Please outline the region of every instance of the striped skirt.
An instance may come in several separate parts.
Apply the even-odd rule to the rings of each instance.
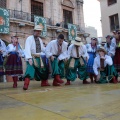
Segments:
[[[5,69],[6,69],[5,72],[7,75],[12,75],[23,74],[22,63],[21,57],[19,57],[17,52],[11,52],[8,57],[6,62]]]
[[[92,52],[88,52],[89,56],[89,59],[87,65],[87,72],[90,73],[94,74],[93,67],[95,55],[96,54]]]

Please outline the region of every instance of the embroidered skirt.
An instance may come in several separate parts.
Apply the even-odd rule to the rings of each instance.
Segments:
[[[19,74],[23,74],[22,64],[22,60],[21,59],[18,55],[19,54],[15,52],[11,52],[8,57],[6,63],[5,67],[6,69],[5,73],[8,75],[14,75]]]
[[[120,48],[116,48],[116,50],[114,58],[114,63],[115,69],[118,71],[116,72],[120,72]]]
[[[87,72],[90,73],[94,74],[93,67],[95,55],[96,54],[92,52],[88,52],[89,56],[89,59],[87,65]]]

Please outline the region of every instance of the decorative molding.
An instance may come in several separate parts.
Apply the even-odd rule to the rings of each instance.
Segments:
[[[63,0],[62,5],[65,6],[69,7],[74,9],[75,8],[73,4],[70,0]]]

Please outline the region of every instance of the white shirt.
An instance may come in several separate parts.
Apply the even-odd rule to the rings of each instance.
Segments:
[[[4,42],[0,39],[0,44],[1,42],[0,49],[1,50],[2,50],[3,57],[4,56],[6,56],[6,46]]]
[[[98,68],[100,68],[100,56],[98,54],[97,58],[96,56],[94,60],[93,68],[95,75],[98,75]],[[106,55],[105,56],[104,67],[106,67],[108,65],[112,65],[113,64],[112,59],[110,56]]]
[[[111,41],[114,45],[115,47],[116,45],[116,40],[113,36],[113,39]]]
[[[52,40],[51,43],[50,41],[46,47],[45,51],[47,58],[49,58],[53,55],[57,55],[58,53],[58,44],[57,40]],[[61,53],[58,57],[59,60],[63,60],[63,59],[67,58],[67,47],[68,43],[64,41],[63,42],[61,47],[62,47]]]
[[[7,47],[7,53],[14,52],[16,51],[16,46],[12,45],[14,44],[9,44]],[[17,52],[20,54],[18,55],[24,57],[24,51],[20,48],[18,48]]]
[[[32,54],[38,54],[40,53],[36,53],[36,45],[35,40],[33,35],[29,36],[26,40],[25,45],[25,56],[27,60],[31,58],[32,58]],[[45,48],[41,39],[39,38],[40,43],[41,47],[41,52],[44,52],[45,50]]]
[[[74,44],[71,44],[68,49],[68,60],[70,57],[77,58],[79,58],[77,57],[76,48]],[[85,58],[86,56],[89,60],[89,54],[88,56],[87,50],[85,45],[83,45],[78,48],[79,52],[79,57],[82,57],[81,56]]]
[[[91,44],[87,44],[86,46],[87,52],[94,52],[95,53],[97,49],[97,46],[93,48],[92,48]]]
[[[7,53],[13,52],[16,51],[16,46],[12,45],[14,44],[9,44],[7,47]]]
[[[108,49],[107,44],[107,42],[104,46],[104,47],[106,50],[108,55],[110,56],[111,53],[114,57],[115,53],[116,45],[116,39],[113,37],[111,41],[110,47]]]
[[[115,46],[114,46],[112,42],[110,46],[111,47],[107,47],[107,43],[105,43],[104,47],[107,52],[107,53],[110,57],[111,53],[113,57],[115,54]]]

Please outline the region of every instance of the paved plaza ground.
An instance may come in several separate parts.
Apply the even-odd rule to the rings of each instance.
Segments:
[[[71,86],[65,86],[63,85],[59,87],[52,87],[54,86],[46,87],[40,87],[40,82],[35,81],[31,81],[31,83],[28,91],[24,91],[22,90],[23,84],[23,82],[18,82],[18,88],[13,90],[12,86],[12,82],[6,83],[0,83],[0,120],[120,120],[120,83],[118,84],[95,84],[83,85],[81,81],[77,80],[73,82]],[[52,80],[50,82],[52,85]]]

